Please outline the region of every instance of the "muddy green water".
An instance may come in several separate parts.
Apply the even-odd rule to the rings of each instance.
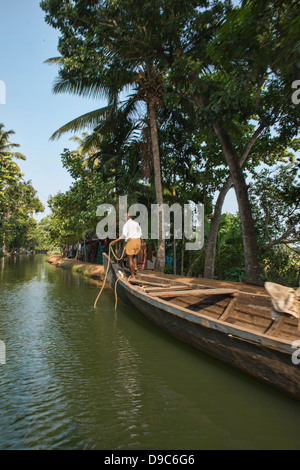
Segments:
[[[300,404],[259,384],[169,336],[145,319],[136,311],[125,306],[119,301],[116,314],[114,292],[109,288],[104,290],[96,310],[93,305],[100,286],[83,277],[49,265],[43,255],[0,259],[0,339],[6,344],[6,363],[0,366],[0,450],[55,449],[178,450],[227,449],[299,449]]]

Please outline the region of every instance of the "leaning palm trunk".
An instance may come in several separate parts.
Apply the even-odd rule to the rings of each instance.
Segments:
[[[254,284],[259,284],[259,267],[257,251],[256,238],[254,224],[245,181],[240,165],[236,157],[228,135],[224,128],[218,124],[213,124],[214,130],[222,146],[225,157],[230,170],[231,175],[238,203],[241,220],[243,240],[246,277],[246,282]]]
[[[151,141],[152,147],[152,151],[154,174],[154,178],[156,197],[156,202],[159,206],[163,204],[163,198],[161,178],[160,153],[159,149],[158,134],[156,116],[156,101],[154,96],[150,96],[148,103],[148,111],[150,123]],[[157,254],[155,264],[155,270],[163,272],[165,265],[165,242],[163,237],[162,216],[161,211],[159,211],[159,226],[158,233]]]
[[[242,162],[239,162],[228,134],[225,128],[217,122],[213,124],[213,129],[221,145],[229,169],[236,195],[240,214],[243,240],[246,278],[246,282],[253,284],[259,284],[259,266],[255,230],[250,203],[248,197],[246,184],[241,167]],[[250,140],[246,152],[248,154],[257,137],[263,128],[261,125]],[[210,247],[213,258],[206,261],[206,267],[209,262],[213,263],[212,269],[214,269],[214,259],[215,241],[213,239]],[[198,106],[202,107],[204,103],[203,97],[196,97],[195,100]],[[217,220],[214,226],[214,237],[216,237],[216,228],[218,225]],[[222,203],[219,209],[219,217],[222,205]],[[227,190],[224,194],[224,199],[226,194]]]
[[[210,228],[206,250],[205,260],[204,275],[205,278],[213,278],[214,276],[215,265],[216,247],[217,242],[218,230],[222,212],[222,207],[226,196],[229,190],[232,186],[232,178],[233,177],[229,176],[224,183],[223,187],[221,189],[216,202],[213,216],[211,221]],[[255,131],[249,140],[239,160],[240,167],[242,167],[258,137],[264,128],[264,125],[260,125]]]

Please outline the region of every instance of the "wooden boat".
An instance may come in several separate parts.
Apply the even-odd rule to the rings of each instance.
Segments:
[[[124,303],[134,307],[146,317],[168,333],[217,359],[299,401],[300,397],[300,332],[297,319],[287,314],[278,315],[274,320],[271,315],[272,308],[270,298],[263,288],[248,287],[227,283],[225,287],[217,283],[217,287],[205,284],[205,280],[199,279],[199,283],[190,283],[160,275],[139,273],[134,281],[127,281],[126,271],[104,254],[104,266],[107,271],[107,280],[118,296]]]

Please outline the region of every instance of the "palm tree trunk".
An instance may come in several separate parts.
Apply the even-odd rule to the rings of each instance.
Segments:
[[[215,132],[221,144],[231,175],[237,198],[242,228],[244,251],[246,278],[246,282],[254,284],[259,284],[259,268],[255,230],[250,203],[249,202],[246,183],[238,160],[236,156],[229,136],[224,128],[220,124],[216,123],[213,126]]]
[[[154,173],[154,178],[156,197],[156,202],[159,206],[163,204],[163,198],[161,176],[160,154],[159,147],[157,124],[156,115],[156,102],[154,96],[150,96],[148,102],[148,111],[150,123],[150,127],[152,148],[153,163]],[[165,242],[163,238],[162,225],[162,215],[159,211],[159,226],[158,235],[157,254],[154,269],[163,272],[165,265]]]

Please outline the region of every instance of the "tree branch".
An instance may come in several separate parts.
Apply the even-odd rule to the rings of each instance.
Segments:
[[[292,243],[289,241],[284,240],[291,234],[296,231],[296,227],[297,221],[296,224],[295,224],[287,229],[280,237],[269,242],[263,250],[264,252],[271,248],[275,245],[279,244],[283,244]],[[300,220],[300,215],[298,220],[299,222]]]

